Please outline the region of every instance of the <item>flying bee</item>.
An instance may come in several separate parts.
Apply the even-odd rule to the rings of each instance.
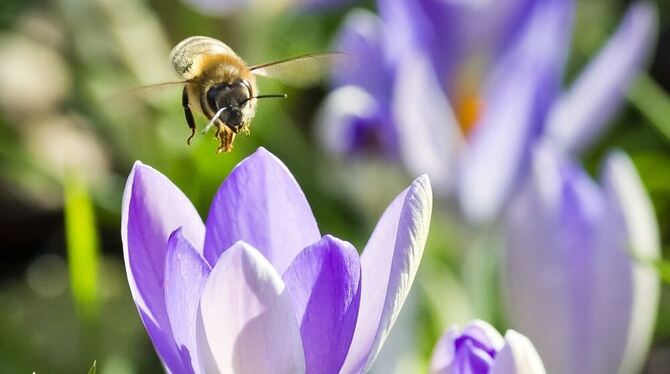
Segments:
[[[212,127],[216,127],[216,137],[219,142],[217,153],[231,151],[236,134],[242,132],[249,136],[251,123],[255,114],[257,99],[286,97],[286,94],[278,94],[260,95],[256,83],[256,75],[277,78],[289,84],[300,85],[310,83],[320,76],[328,65],[342,54],[332,53],[308,54],[288,59],[248,67],[244,61],[229,47],[221,41],[206,36],[194,36],[186,39],[175,46],[168,57],[175,71],[184,80],[176,83],[184,83],[182,95],[182,104],[187,124],[192,132],[186,141],[189,146],[196,131],[196,124],[192,109],[200,111],[210,120],[203,130],[204,134]]]

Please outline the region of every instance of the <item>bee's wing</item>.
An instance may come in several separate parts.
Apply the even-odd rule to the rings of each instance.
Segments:
[[[256,75],[274,78],[289,85],[298,86],[306,86],[318,83],[323,78],[327,76],[328,72],[333,65],[346,58],[347,54],[336,52],[331,52],[327,53],[316,53],[303,55],[283,60],[257,65],[250,67],[250,71]]]
[[[116,99],[124,97],[132,96],[134,97],[141,96],[167,88],[179,85],[182,85],[186,83],[185,79],[184,81],[172,81],[136,87],[128,89],[113,93],[105,98],[112,99]]]

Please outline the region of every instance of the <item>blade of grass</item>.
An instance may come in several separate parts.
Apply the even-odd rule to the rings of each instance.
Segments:
[[[94,361],[91,367],[88,372],[88,374],[96,374],[96,361]]]
[[[670,98],[666,92],[647,74],[642,74],[638,79],[629,93],[628,97],[630,101],[650,122],[669,142],[670,140]]]
[[[98,314],[98,241],[93,207],[85,182],[73,174],[69,174],[64,183],[65,209],[65,226],[71,289],[77,311],[82,319],[88,322],[95,322]]]

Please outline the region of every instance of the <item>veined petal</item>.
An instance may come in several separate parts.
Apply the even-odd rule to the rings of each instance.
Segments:
[[[630,310],[627,321],[623,321],[619,328],[625,335],[625,345],[620,352],[621,361],[619,373],[632,373],[640,371],[651,341],[660,292],[658,274],[649,262],[657,260],[660,255],[659,235],[653,208],[631,161],[623,152],[614,152],[607,158],[603,173],[604,190],[607,196],[608,206],[612,211],[608,218],[619,217],[624,226],[610,227],[603,231],[603,239],[620,236],[613,231],[620,228],[620,232],[625,233],[625,240],[613,248],[603,248],[604,261],[615,261],[618,257],[625,256],[619,259],[626,268],[625,272],[619,272],[616,277],[621,277],[631,282],[630,289],[626,304]],[[611,288],[613,284],[605,281],[612,281],[612,270],[602,267],[602,286]],[[614,352],[606,351],[612,361],[617,359]],[[619,249],[619,254],[614,250]]]
[[[164,272],[167,240],[170,234],[179,227],[183,227],[183,235],[197,248],[202,248],[204,236],[204,226],[197,212],[188,199],[168,178],[152,168],[137,161],[133,167],[125,187],[122,206],[122,218],[121,231],[127,275],[132,295],[144,324],[161,359],[167,368],[173,372],[181,372],[185,370],[173,337],[166,309],[164,294]]]
[[[253,154],[237,165],[219,189],[212,203],[206,223],[206,230],[204,257],[211,264],[215,264],[220,254],[240,239],[261,251],[279,273],[283,273],[299,252],[304,248],[320,239],[320,234],[311,209],[302,191],[291,173],[277,157],[261,147]]]
[[[549,120],[547,131],[549,137],[566,150],[573,152],[579,152],[592,142],[595,137],[602,132],[619,108],[628,88],[644,65],[654,44],[657,27],[657,14],[655,5],[648,1],[639,1],[631,6],[616,32],[590,64],[586,68],[553,108]]]
[[[445,196],[450,192],[454,179],[457,152],[464,146],[459,127],[448,103],[448,99],[441,90],[438,79],[427,57],[415,50],[407,50],[404,58],[400,60],[392,107],[398,135],[398,146],[401,158],[412,175],[428,174],[440,195]]]
[[[318,243],[307,248],[301,252],[283,275],[283,279],[289,290],[300,329],[305,355],[307,373],[338,373],[346,357],[356,325],[360,302],[361,273],[359,255],[352,245],[326,234]]]
[[[544,374],[545,370],[541,359],[530,340],[524,336],[513,330],[508,330],[505,335],[505,344],[501,350],[497,353],[495,361],[491,369],[491,374]]]
[[[165,265],[165,299],[167,312],[175,341],[181,355],[184,364],[192,373],[200,369],[196,345],[196,319],[200,295],[211,270],[209,266],[188,240],[184,238],[181,227],[172,233],[167,244],[167,253]]]
[[[250,373],[254,374],[271,373],[305,373],[305,364],[299,328],[291,303],[291,299],[287,289],[274,267],[254,248],[243,242],[237,242],[222,254],[207,280],[201,297],[196,328],[197,343],[201,372],[206,373]]]
[[[551,0],[537,4],[523,34],[493,72],[485,90],[483,115],[470,138],[470,146],[463,157],[458,195],[464,214],[471,220],[477,222],[487,221],[495,217],[528,163],[531,147],[541,133],[549,107],[557,92],[569,38],[571,1],[559,0]]]
[[[353,340],[342,371],[344,373],[358,373],[365,372],[373,362],[396,319],[404,301],[410,289],[423,253],[432,211],[432,193],[429,179],[425,175],[418,178],[390,204],[379,221],[361,257],[362,276],[361,299],[360,309]]]

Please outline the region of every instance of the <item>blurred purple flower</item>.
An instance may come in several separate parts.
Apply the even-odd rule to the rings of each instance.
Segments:
[[[122,231],[126,268],[131,291],[142,320],[165,367],[170,373],[266,373],[333,372],[358,373],[366,370],[375,358],[394,323],[412,283],[424,249],[432,207],[431,186],[426,175],[416,179],[385,211],[360,257],[351,244],[328,235],[322,237],[305,196],[285,165],[265,149],[261,148],[236,167],[216,193],[205,225],[182,192],[158,171],[137,162],[128,178],[123,200]]]
[[[475,320],[466,325],[462,330],[454,326],[444,333],[434,349],[430,372],[434,374],[488,374],[541,374],[545,373],[542,361],[530,340],[512,329],[507,331],[504,338],[489,324],[480,320]]]
[[[512,326],[532,339],[549,373],[635,373],[641,370],[653,330],[659,295],[659,281],[653,266],[645,262],[657,260],[660,251],[654,211],[631,162],[624,153],[612,153],[605,162],[600,186],[593,182],[584,171],[549,146],[542,146],[535,154],[531,176],[514,199],[506,216],[506,247],[504,275],[509,319]]]
[[[465,216],[476,223],[494,218],[527,169],[531,146],[542,139],[550,139],[563,149],[576,152],[584,148],[601,132],[620,105],[626,90],[642,66],[654,40],[656,27],[656,9],[650,2],[642,1],[631,6],[617,30],[599,53],[565,92],[560,89],[572,26],[574,0],[513,0],[489,1],[421,0],[377,0],[381,17],[359,9],[350,14],[340,34],[336,48],[355,56],[356,61],[336,67],[334,79],[337,88],[327,99],[321,111],[321,136],[328,147],[336,153],[349,154],[372,149],[399,161],[413,174],[428,173],[439,195],[457,197]]]

